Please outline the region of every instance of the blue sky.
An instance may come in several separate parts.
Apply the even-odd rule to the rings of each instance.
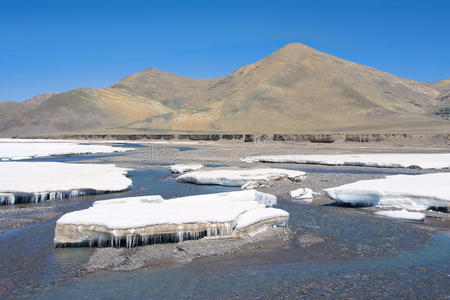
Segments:
[[[411,79],[432,82],[450,77],[450,1],[362,1],[327,1],[323,0],[299,1],[212,1],[129,1],[61,0],[56,1],[12,0],[0,0],[0,101],[13,100],[20,101],[41,93],[65,91],[79,87],[97,88],[109,86],[128,75],[152,67],[185,76],[200,78],[219,77],[226,75],[242,66],[263,58],[289,42],[300,42],[327,53]]]

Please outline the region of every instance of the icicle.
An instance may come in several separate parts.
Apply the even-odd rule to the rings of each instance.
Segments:
[[[109,233],[101,232],[97,232],[94,239],[78,243],[69,243],[57,245],[57,247],[81,247],[85,246],[90,247],[117,247],[115,248],[124,247],[129,248],[139,246],[166,243],[176,243],[191,240],[197,240],[206,237],[220,237],[233,235],[233,223],[228,223],[220,224],[210,223],[205,226],[204,230],[196,231],[189,231],[183,230],[183,226],[181,226],[175,231],[171,233],[157,234],[148,234],[150,235],[136,233],[136,231],[132,230],[126,234],[122,235],[117,235],[121,232],[113,231]]]
[[[0,205],[10,205],[15,204],[15,195],[13,194],[0,194]]]
[[[108,193],[108,191],[84,190],[73,190],[69,191],[56,191],[48,192],[24,193],[0,194],[0,205],[7,205],[29,203],[36,203],[45,201],[50,200],[54,200],[66,198],[73,198],[91,195],[96,195],[102,193]]]

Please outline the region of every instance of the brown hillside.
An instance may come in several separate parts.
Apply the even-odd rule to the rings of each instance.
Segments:
[[[450,131],[450,123],[446,120],[450,106],[450,79],[444,80],[434,84],[417,82],[397,77],[388,73],[331,56],[301,44],[295,43],[286,46],[260,61],[243,67],[229,75],[218,79],[195,79],[178,76],[154,69],[149,69],[129,76],[109,88],[96,90],[88,89],[78,89],[52,96],[36,106],[28,103],[0,103],[0,133],[11,134],[78,132],[104,132],[180,131],[263,132],[267,133],[280,132],[337,131],[376,131],[380,130],[401,131]]]

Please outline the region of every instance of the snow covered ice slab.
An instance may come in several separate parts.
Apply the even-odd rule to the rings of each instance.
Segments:
[[[0,162],[0,204],[11,204],[37,202],[63,198],[69,198],[92,194],[96,194],[122,191],[130,188],[132,184],[132,180],[125,176],[130,169],[120,168],[110,164],[80,164],[48,162]]]
[[[425,216],[425,214],[418,212],[410,212],[405,209],[401,210],[381,211],[375,212],[376,216],[377,215],[393,218],[408,220],[413,221],[420,221],[424,220]]]
[[[287,178],[293,181],[300,181],[304,179],[306,172],[282,169],[277,169],[263,168],[261,169],[241,169],[235,170],[227,169],[196,171],[185,174],[178,177],[177,181],[182,182],[200,184],[211,184],[229,186],[243,186],[249,183],[262,181],[263,182],[268,182],[283,178]]]
[[[34,141],[32,140],[20,140],[16,142],[11,142],[11,139],[0,141],[0,160],[20,160],[38,157],[43,157],[59,155],[80,154],[107,153],[131,151],[135,149],[120,147],[115,147],[108,145],[100,145],[82,144],[71,142],[45,142],[41,140]]]
[[[314,197],[314,195],[318,195],[319,194],[308,188],[299,188],[299,189],[291,191],[290,194],[291,197],[297,199],[299,199],[307,201],[312,201]]]
[[[326,165],[364,166],[371,167],[398,168],[419,167],[423,169],[434,169],[449,168],[450,166],[450,153],[420,154],[415,154],[411,153],[405,154],[385,153],[383,154],[352,154],[330,155],[277,155],[255,156],[242,159],[244,161],[249,163],[256,162],[283,163],[315,164]]]
[[[324,190],[329,197],[339,203],[360,206],[374,206],[403,208],[413,210],[424,210],[430,207],[448,209],[448,204],[450,200],[450,173],[433,173],[435,174],[412,175],[399,175],[387,176],[383,179],[368,180],[364,180]]]
[[[156,243],[182,241],[186,239],[197,239],[205,237],[238,237],[268,226],[286,226],[289,214],[283,210],[267,207],[267,203],[271,205],[276,203],[276,196],[262,193],[253,190],[243,191],[193,196],[164,200],[159,196],[146,196],[98,201],[90,208],[65,214],[57,222],[54,242],[59,246],[123,246],[128,247]]]
[[[175,164],[177,165],[172,165],[170,168],[172,173],[177,174],[179,174],[184,173],[190,171],[194,171],[202,168],[205,166],[198,164],[189,165],[179,164]]]

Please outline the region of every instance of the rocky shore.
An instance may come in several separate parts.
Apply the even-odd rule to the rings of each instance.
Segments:
[[[215,256],[229,254],[241,251],[247,251],[257,248],[273,249],[281,247],[286,247],[292,233],[288,228],[277,227],[268,229],[256,235],[250,235],[237,238],[217,239],[219,238],[206,238],[198,240],[192,240],[175,243],[158,244],[145,246],[136,248],[100,248],[96,249],[87,264],[82,267],[80,272],[91,272],[99,270],[130,271],[146,267],[163,267],[172,265],[187,264],[194,260],[202,257]],[[316,243],[321,242],[320,237],[307,237],[302,242],[305,246]]]

